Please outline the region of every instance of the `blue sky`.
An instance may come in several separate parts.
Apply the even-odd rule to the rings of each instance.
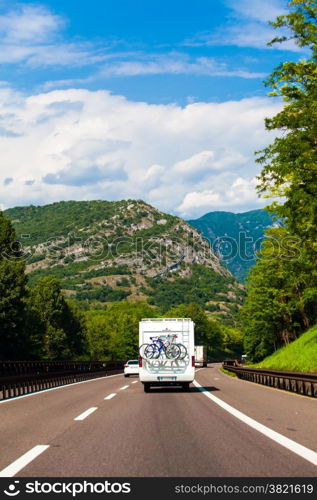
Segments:
[[[285,0],[159,0],[54,0],[38,2],[16,2],[0,0],[0,146],[3,153],[0,162],[0,202],[2,207],[67,199],[103,199],[142,198],[161,209],[187,217],[197,216],[211,210],[243,211],[265,205],[255,194],[255,177],[259,169],[254,162],[253,151],[265,146],[272,138],[264,131],[263,118],[275,113],[281,104],[268,98],[262,82],[272,69],[283,60],[297,59],[303,55],[293,43],[269,49],[265,44],[274,34],[267,21],[285,12]]]

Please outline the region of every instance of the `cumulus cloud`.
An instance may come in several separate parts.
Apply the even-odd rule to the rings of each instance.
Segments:
[[[280,103],[268,98],[253,98],[220,103],[197,102],[181,107],[174,104],[158,105],[130,101],[123,97],[112,95],[108,92],[70,89],[24,96],[9,89],[0,88],[0,121],[4,116],[12,135],[0,135],[1,158],[0,163],[0,200],[5,207],[33,203],[47,203],[64,199],[104,199],[115,200],[127,198],[143,199],[161,209],[185,216],[201,215],[204,211],[222,209],[238,210],[252,208],[258,203],[254,185],[254,178],[260,168],[255,165],[253,152],[265,146],[273,138],[264,129],[264,117],[274,115],[280,108]]]
[[[230,186],[221,186],[218,192],[212,189],[190,192],[186,194],[181,204],[177,207],[177,211],[184,217],[197,216],[209,211],[223,209],[230,210],[239,208],[240,211],[246,210],[251,207],[255,208],[260,205],[263,206],[263,201],[256,195],[256,188],[257,180],[254,178],[248,179],[240,177],[234,180]]]

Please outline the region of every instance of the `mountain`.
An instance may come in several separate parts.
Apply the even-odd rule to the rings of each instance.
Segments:
[[[151,304],[160,306],[163,311],[184,302],[197,302],[213,315],[230,321],[242,302],[244,293],[243,288],[220,262],[208,243],[197,230],[181,219],[159,211],[141,200],[128,200],[113,202],[103,201],[61,202],[43,206],[16,207],[5,211],[5,216],[11,219],[16,230],[18,239],[22,241],[27,260],[27,270],[31,287],[41,277],[52,273],[59,279],[65,294],[85,303],[88,307],[92,304],[97,306],[126,298],[130,300],[146,300]]]
[[[276,221],[274,216],[270,215],[264,208],[243,213],[235,213],[218,211],[208,213],[198,219],[186,221],[197,230],[207,239],[216,253],[220,252],[221,256],[221,263],[226,266],[239,282],[244,282],[249,270],[255,263],[255,253],[259,248],[264,236],[264,231],[268,228],[281,224],[281,221]]]

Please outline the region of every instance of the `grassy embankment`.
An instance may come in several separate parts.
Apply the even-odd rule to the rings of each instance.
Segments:
[[[299,337],[299,338],[288,345],[280,349],[256,365],[252,365],[252,367],[259,368],[263,368],[279,370],[306,372],[317,373],[317,324]]]
[[[220,371],[223,373],[232,377],[237,377],[237,374],[233,372],[231,372],[223,368],[220,368]]]

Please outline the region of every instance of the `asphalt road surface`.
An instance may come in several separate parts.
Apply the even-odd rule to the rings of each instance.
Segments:
[[[173,388],[153,388],[150,393],[143,393],[143,386],[136,377],[125,378],[121,375],[99,379],[6,401],[0,404],[0,475],[23,477],[236,477],[316,477],[317,467],[313,464],[317,449],[317,400],[288,393],[232,378],[219,371],[220,365],[210,365],[196,372],[197,387],[192,384],[189,393]],[[290,441],[298,452],[293,451],[283,444]],[[239,418],[240,411],[246,416],[245,422]],[[260,431],[265,426],[266,434]],[[254,423],[253,428],[247,417]]]

